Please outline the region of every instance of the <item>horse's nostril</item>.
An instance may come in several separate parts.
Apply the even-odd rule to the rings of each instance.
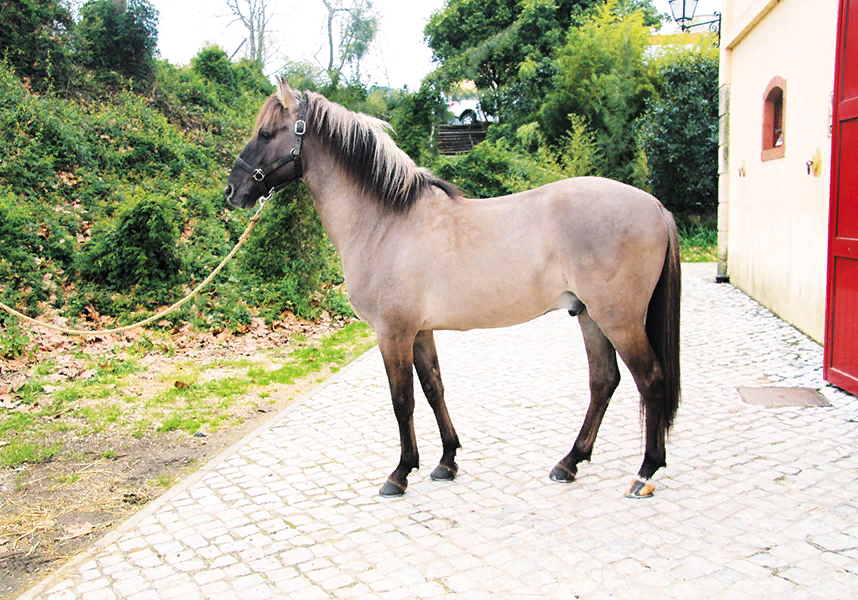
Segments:
[[[232,184],[228,184],[224,189],[224,193],[228,201],[231,199],[234,193],[234,189]]]

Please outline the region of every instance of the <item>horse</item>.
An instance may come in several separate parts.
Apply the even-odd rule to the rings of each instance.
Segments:
[[[446,406],[433,331],[512,326],[561,308],[578,319],[584,340],[589,370],[590,403],[582,426],[571,450],[548,474],[556,482],[574,482],[580,461],[589,461],[602,419],[620,379],[616,354],[627,364],[640,395],[640,409],[645,431],[645,457],[625,496],[638,499],[654,495],[653,474],[666,464],[666,440],[680,403],[679,334],[680,263],[677,230],[672,214],[652,195],[622,183],[596,177],[579,177],[551,183],[529,191],[491,199],[468,199],[453,185],[418,167],[392,140],[388,123],[347,109],[313,92],[297,93],[281,78],[259,113],[252,137],[235,161],[224,191],[229,204],[248,209],[290,182],[302,178],[310,192],[323,225],[340,257],[350,302],[357,317],[374,328],[386,373],[400,437],[400,461],[378,492],[385,497],[404,495],[408,476],[419,464],[414,424],[414,369],[437,422],[443,447],[441,459],[430,475],[431,480],[453,480],[459,470],[455,458],[460,443]]]

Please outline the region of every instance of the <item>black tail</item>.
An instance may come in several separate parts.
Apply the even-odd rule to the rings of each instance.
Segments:
[[[666,435],[670,430],[680,402],[680,309],[681,275],[678,234],[674,220],[670,212],[662,208],[668,231],[668,245],[661,275],[656,286],[649,304],[646,322],[646,334],[659,362],[663,373],[665,390],[659,431]]]

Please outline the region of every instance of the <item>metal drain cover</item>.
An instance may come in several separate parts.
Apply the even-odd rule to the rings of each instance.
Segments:
[[[809,388],[765,387],[740,387],[738,391],[746,403],[770,408],[789,407],[829,407],[830,403],[815,389]]]

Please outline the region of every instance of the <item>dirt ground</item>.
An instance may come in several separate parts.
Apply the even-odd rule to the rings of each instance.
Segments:
[[[233,408],[232,423],[209,432],[192,434],[186,431],[153,432],[137,437],[109,428],[89,436],[69,435],[62,440],[63,452],[55,458],[39,464],[25,464],[0,470],[0,600],[14,598],[58,568],[207,461],[285,408],[333,372],[329,366],[291,385],[277,384],[269,387],[263,401],[249,393]],[[177,337],[171,356],[155,352],[146,362],[145,381],[155,382],[172,372],[183,360],[231,360],[252,355],[262,348],[278,347],[287,348],[296,332],[309,343],[342,327],[346,322],[327,319],[317,323],[296,322],[272,332],[262,327],[242,335],[227,334]],[[0,378],[0,387],[30,371],[41,356],[71,353],[65,341],[55,348],[40,337],[34,341],[48,352],[39,351],[25,363],[5,361]],[[87,343],[89,352],[97,354],[102,345],[106,353],[112,345],[131,342],[125,337],[123,342],[105,339]]]

